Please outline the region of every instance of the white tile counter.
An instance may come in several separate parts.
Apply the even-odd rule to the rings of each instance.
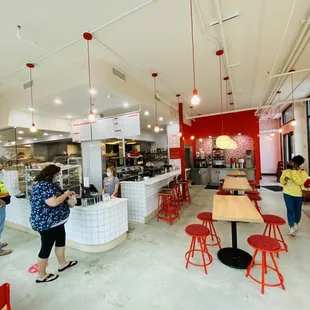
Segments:
[[[127,199],[112,199],[106,202],[100,202],[94,205],[83,207],[76,207],[71,209],[71,213],[68,222],[66,223],[67,241],[68,246],[86,252],[94,253],[107,251],[117,246],[127,238],[128,224],[127,203]],[[11,203],[7,208],[6,225],[15,229],[21,230],[33,234],[38,234],[32,230],[29,222],[30,212],[30,205],[28,199],[18,199],[12,196]]]
[[[174,177],[179,175],[182,173],[179,171],[175,171],[168,173],[151,178],[140,182],[128,181],[121,181],[121,192],[122,198],[126,198],[128,201],[128,216],[129,222],[147,223],[150,219],[154,217],[156,214],[158,206],[158,193],[161,187],[168,185],[170,181],[172,181]],[[186,172],[190,170],[191,169],[186,169]]]

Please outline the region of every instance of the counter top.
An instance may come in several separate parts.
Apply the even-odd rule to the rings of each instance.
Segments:
[[[98,203],[92,205],[86,206],[77,206],[71,209],[78,209],[88,211],[94,211],[111,208],[115,208],[115,207],[120,205],[125,201],[127,201],[127,199],[121,198],[114,198],[116,199],[111,199],[105,202],[101,201]]]
[[[249,168],[232,168],[228,167],[220,168],[206,167],[198,168],[200,167],[196,167],[192,169],[214,169],[218,170],[222,169],[229,170],[247,170],[256,169],[255,167]]]
[[[146,185],[152,185],[168,178],[170,178],[178,175],[182,173],[180,172],[182,171],[179,170],[175,171],[167,173],[150,178],[142,181],[124,181],[120,182],[121,184],[126,183],[130,183]],[[188,168],[184,170],[187,172],[191,170],[191,168]]]

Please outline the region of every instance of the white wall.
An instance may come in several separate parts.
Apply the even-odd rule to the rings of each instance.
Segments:
[[[260,136],[260,147],[261,153],[260,151],[261,165],[261,173],[264,174],[275,174],[277,170],[277,167],[278,161],[282,160],[281,159],[280,140],[280,135],[279,133],[275,133],[275,134],[270,141],[267,137],[268,133],[261,133]]]

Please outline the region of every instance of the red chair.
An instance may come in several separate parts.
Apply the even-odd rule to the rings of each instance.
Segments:
[[[11,310],[10,297],[10,285],[7,283],[6,283],[1,286],[0,287],[0,309],[9,310]]]
[[[192,201],[191,198],[189,191],[188,181],[181,181],[179,182],[182,188],[182,194],[181,192],[182,201],[185,202],[189,202],[191,204]]]
[[[227,190],[220,190],[215,194],[220,195],[231,195],[231,192]]]
[[[281,247],[281,251],[285,251],[288,252],[288,247],[284,239],[280,229],[279,226],[282,226],[286,224],[286,221],[282,218],[278,216],[270,214],[265,214],[263,215],[262,215],[265,225],[266,223],[265,229],[263,233],[263,235],[267,236],[272,237],[278,241],[280,243]],[[277,253],[277,257],[279,257],[279,253]]]
[[[176,200],[174,195],[172,191],[170,192],[163,191],[158,193],[158,203],[157,222],[160,219],[167,221],[172,225],[173,221],[178,218],[179,219],[180,219],[179,212],[179,208]]]
[[[306,182],[305,181],[304,186],[305,190],[303,191],[304,197],[304,204],[306,204],[308,198],[309,200],[310,196],[310,178],[308,178]]]
[[[202,225],[208,228],[210,232],[210,235],[213,242],[215,239],[215,242],[211,243],[207,243],[207,245],[212,246],[216,246],[218,245],[221,250],[221,240],[218,236],[213,223],[217,221],[215,220],[213,220],[211,212],[202,212],[197,215],[197,218],[202,221]]]
[[[256,194],[249,192],[248,191],[247,195],[249,198],[254,204],[258,212],[261,213],[261,209],[258,204],[258,201],[261,201],[262,199],[260,195],[259,194],[258,192],[257,194],[255,193]]]
[[[204,267],[205,274],[207,274],[207,266],[211,264],[213,260],[213,259],[207,248],[206,239],[210,234],[210,232],[208,228],[202,225],[198,224],[194,224],[187,226],[185,229],[186,234],[193,238],[191,242],[189,251],[185,253],[186,264],[186,268],[187,270],[189,264],[200,267]],[[195,252],[200,252],[202,257],[202,264],[198,264],[191,261],[191,256],[193,259]],[[197,240],[201,248],[197,249],[195,248],[196,244]],[[206,255],[208,259],[208,263],[206,260]]]
[[[278,268],[274,255],[275,253],[278,254],[281,249],[280,243],[277,240],[267,236],[259,235],[254,235],[248,238],[248,244],[255,249],[255,251],[251,262],[248,268],[247,267],[246,277],[249,277],[261,285],[261,293],[264,294],[265,286],[273,287],[280,286],[285,290],[284,279]],[[266,283],[265,280],[265,275],[268,269],[275,271],[278,277],[279,282],[274,284]],[[256,266],[261,266],[261,280],[259,280],[251,274],[252,268]],[[256,255],[257,257],[258,252],[262,252],[262,263],[255,263]],[[269,253],[272,261],[274,266],[267,265],[267,261],[266,256],[267,253]]]

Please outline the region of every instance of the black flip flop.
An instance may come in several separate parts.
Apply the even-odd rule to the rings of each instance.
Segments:
[[[69,264],[66,266],[60,269],[58,269],[58,272],[62,272],[69,268],[73,267],[73,266],[77,265],[78,261],[74,260],[76,261],[69,261]]]
[[[36,283],[47,283],[55,281],[57,278],[58,280],[59,275],[50,274],[43,280],[38,280],[37,278]],[[54,278],[51,277],[56,277]]]

